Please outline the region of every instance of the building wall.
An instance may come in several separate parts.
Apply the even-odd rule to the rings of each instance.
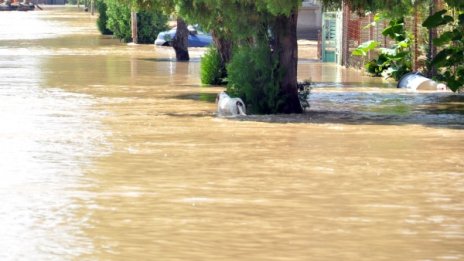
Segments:
[[[299,11],[298,17],[297,30],[297,35],[298,39],[314,40],[318,40],[318,32],[321,28],[322,20],[322,14],[321,5],[317,1],[311,0],[303,1],[303,4]]]
[[[382,47],[389,46],[389,40],[381,34],[385,26],[385,22],[378,23],[374,26],[369,26],[373,21],[373,15],[359,16],[356,12],[352,12],[346,5],[343,11],[344,20],[343,18],[343,48],[342,46],[343,54],[342,62],[343,66],[361,68],[363,65],[363,57],[351,55],[351,52],[355,49],[362,43],[371,40],[379,41]],[[372,50],[366,58],[369,61],[378,55]]]

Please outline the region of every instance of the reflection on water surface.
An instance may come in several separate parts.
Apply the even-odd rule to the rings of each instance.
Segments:
[[[251,116],[235,120],[214,117],[214,97],[222,87],[200,87],[198,74],[201,49],[192,50],[193,62],[175,63],[172,49],[149,46],[127,46],[114,39],[99,36],[95,29],[95,18],[74,8],[48,8],[42,12],[0,12],[0,194],[4,200],[0,208],[0,260],[463,260],[464,227],[464,182],[462,97],[443,93],[409,93],[393,88],[388,84],[336,66],[304,62],[299,65],[299,78],[318,82],[311,96],[311,110],[303,115]],[[21,31],[30,24],[35,24],[34,30]]]

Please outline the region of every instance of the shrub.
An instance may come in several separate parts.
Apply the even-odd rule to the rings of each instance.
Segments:
[[[102,0],[98,0],[97,2],[96,0],[96,8],[99,13],[99,16],[97,20],[97,26],[100,32],[104,35],[110,35],[114,33],[112,31],[108,29],[107,24],[108,19],[107,12],[107,7],[106,3]]]
[[[210,47],[201,59],[201,80],[202,84],[208,84],[217,85],[222,84],[225,74],[224,70],[221,67],[221,60],[220,55],[217,49],[213,47]]]
[[[441,47],[441,50],[432,60],[430,65],[435,66],[440,70],[437,76],[437,80],[445,82],[450,89],[455,93],[464,88],[464,13],[460,13],[457,17],[457,20],[451,16],[447,14],[448,10],[441,10],[430,16],[423,22],[423,26],[430,29],[448,25],[448,30],[444,31],[439,37],[433,40],[433,42],[436,46]]]
[[[116,0],[106,0],[108,17],[107,28],[114,32],[115,36],[125,42],[128,42],[132,40],[131,35],[131,28],[130,24],[131,16],[131,11],[129,5],[120,2]],[[168,17],[157,10],[151,11],[141,11],[137,13],[138,37],[138,43],[153,43],[159,32],[167,29],[167,25]]]
[[[139,43],[148,43],[153,44],[159,33],[160,32],[168,29],[167,25],[168,17],[159,11],[144,11],[137,14],[138,26],[138,39]]]
[[[411,71],[412,67],[411,48],[411,43],[412,41],[410,33],[405,30],[403,17],[398,19],[392,19],[389,24],[389,26],[382,31],[383,35],[395,40],[395,44],[390,48],[379,48],[379,57],[364,64],[367,71],[374,76],[383,76],[387,78],[391,77],[398,80],[405,74]],[[380,43],[376,41],[367,41],[358,46],[352,53],[352,55],[358,56],[366,57],[370,51],[375,49]]]
[[[276,113],[279,106],[282,101],[279,100],[279,84],[282,74],[278,66],[278,58],[276,54],[272,52],[266,44],[263,44],[251,47],[244,47],[237,49],[234,53],[231,61],[227,67],[228,77],[228,85],[227,90],[231,95],[241,97],[247,105],[247,111],[257,114],[265,114]]]
[[[107,16],[108,14],[107,28],[113,32],[115,36],[125,42],[129,42],[131,40],[130,13],[130,7],[126,4],[122,4],[115,0],[108,0],[104,2],[106,2],[107,6]]]

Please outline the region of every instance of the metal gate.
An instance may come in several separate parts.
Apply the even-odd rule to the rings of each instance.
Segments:
[[[322,18],[322,62],[330,62],[341,63],[341,44],[342,36],[341,38],[342,28],[342,12],[324,12]]]

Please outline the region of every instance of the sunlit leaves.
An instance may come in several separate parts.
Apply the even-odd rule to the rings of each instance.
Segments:
[[[405,37],[406,33],[404,27],[404,18],[401,18],[397,19],[393,19],[389,22],[389,26],[382,31],[383,36],[388,36],[393,39],[397,41],[403,41],[407,38]]]
[[[380,48],[380,52],[383,54],[390,56],[395,56],[397,52],[396,53],[396,49],[388,48]]]
[[[377,41],[372,40],[363,43],[356,48],[352,53],[352,55],[359,56],[365,56],[367,55],[369,51],[374,50],[380,43]]]
[[[411,52],[410,48],[411,44],[411,39],[410,34],[405,31],[403,18],[391,19],[388,27],[383,30],[382,34],[391,38],[397,42],[390,48],[378,48],[379,57],[370,61],[365,65],[368,72],[376,76],[383,76],[387,78],[391,77],[398,79],[403,75],[411,70]],[[380,43],[376,41],[368,41],[357,47],[352,53],[353,55],[366,56],[369,51],[375,49]]]

